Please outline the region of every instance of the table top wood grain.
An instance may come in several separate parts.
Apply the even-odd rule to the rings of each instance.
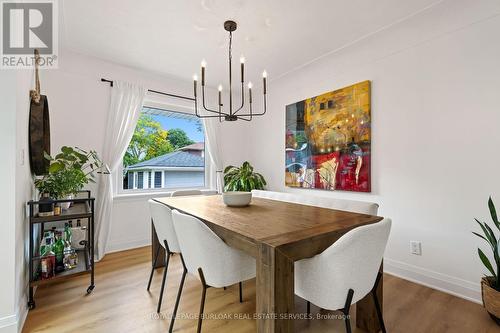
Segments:
[[[155,198],[155,200],[182,212],[196,217],[209,225],[213,225],[238,234],[254,242],[264,243],[276,247],[302,241],[327,233],[338,233],[342,234],[356,227],[380,221],[381,217],[344,211],[254,197],[250,205],[246,207],[229,207],[224,204],[221,195],[214,195],[210,196],[196,196]]]

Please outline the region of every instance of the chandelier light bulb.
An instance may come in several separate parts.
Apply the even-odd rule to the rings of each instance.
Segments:
[[[240,63],[243,63],[241,64],[245,63],[245,58],[246,57],[242,56],[240,58]]]
[[[193,75],[193,80],[196,81],[198,80],[198,76],[196,75],[197,74]]]
[[[201,62],[201,67],[205,68],[207,64],[205,60],[203,59]]]
[[[219,85],[218,87],[218,91],[221,92],[223,89],[222,85]]]
[[[252,89],[253,86],[251,82],[248,83],[248,88],[251,89]]]
[[[264,70],[262,74],[263,79],[264,78],[267,78],[267,72]]]

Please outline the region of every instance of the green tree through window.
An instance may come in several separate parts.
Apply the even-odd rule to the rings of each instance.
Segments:
[[[177,149],[196,143],[188,137],[184,130],[176,128],[175,128],[168,131],[167,139],[174,148],[175,149]]]
[[[168,131],[164,130],[159,122],[152,119],[152,117],[146,114],[142,114],[138,121],[137,125],[130,143],[124,157],[123,162],[125,167],[131,165],[174,151],[174,147],[172,145],[167,139],[168,135]]]

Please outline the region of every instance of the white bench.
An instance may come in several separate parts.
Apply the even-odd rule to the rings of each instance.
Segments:
[[[330,198],[307,195],[300,195],[288,193],[260,190],[253,190],[252,192],[254,197],[264,198],[269,199],[294,203],[319,207],[340,210],[371,215],[377,215],[379,205],[376,203],[359,201],[339,199]]]

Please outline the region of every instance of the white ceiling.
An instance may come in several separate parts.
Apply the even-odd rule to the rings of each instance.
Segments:
[[[260,80],[262,71],[266,68],[271,79],[277,77],[327,53],[335,50],[434,4],[437,0],[262,0],[99,0],[61,1],[63,9],[63,46],[74,51],[125,65],[178,77],[186,80],[199,70],[201,59],[207,60],[207,83],[214,87],[221,83],[227,87],[227,50],[228,36],[222,24],[227,19],[234,19],[238,24],[238,29],[233,35],[233,63],[236,68],[235,79],[239,83],[239,56],[245,55],[247,77],[253,81]]]

